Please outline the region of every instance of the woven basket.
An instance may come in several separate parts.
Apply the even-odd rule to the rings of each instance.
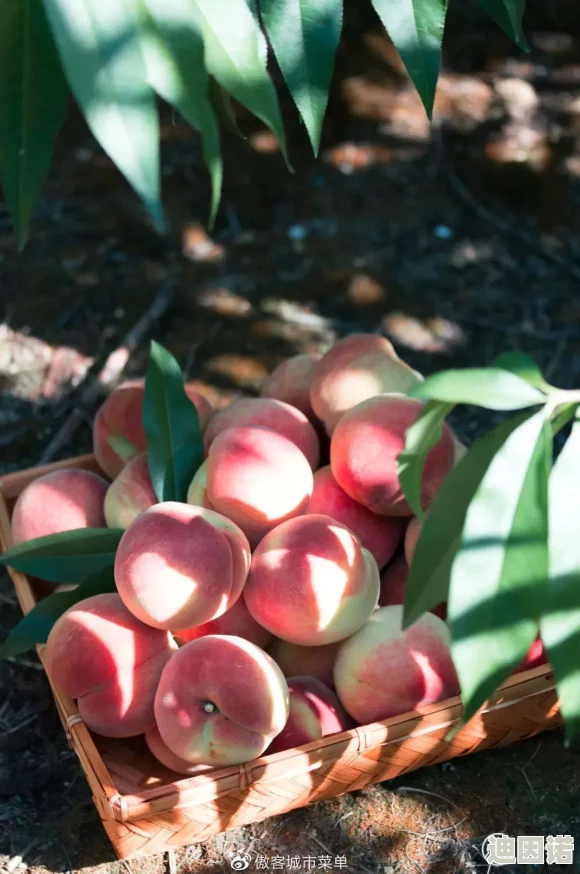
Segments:
[[[553,675],[548,667],[539,667],[511,677],[470,722],[449,741],[444,740],[450,728],[459,722],[463,708],[459,696],[382,722],[355,728],[294,749],[192,778],[181,778],[155,761],[140,738],[120,741],[93,736],[84,724],[73,701],[63,695],[51,684],[55,700],[70,746],[75,750],[90,786],[98,813],[120,859],[143,857],[204,840],[226,829],[237,827],[398,776],[412,770],[486,748],[510,744],[561,724]],[[14,499],[36,476],[64,467],[76,467],[99,471],[93,456],[84,456],[0,478],[0,545],[4,551],[12,545],[9,516]],[[27,613],[48,588],[18,572],[10,571],[22,612]],[[43,661],[43,647],[38,647],[39,658]]]

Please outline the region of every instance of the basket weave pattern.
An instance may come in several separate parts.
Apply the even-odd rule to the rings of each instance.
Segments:
[[[401,775],[406,772],[486,748],[510,744],[562,724],[555,687],[550,667],[539,667],[512,677],[451,740],[445,740],[450,729],[461,721],[462,701],[458,696],[408,714],[334,735],[298,748],[259,759],[245,765],[220,769],[194,778],[181,778],[152,759],[141,739],[119,741],[95,737],[87,730],[73,702],[51,686],[62,723],[88,780],[99,815],[119,858],[142,857],[202,841],[224,830],[254,822]],[[9,513],[14,499],[32,479],[51,470],[73,466],[99,470],[92,455],[69,460],[0,478],[0,547],[5,551],[11,544]],[[10,571],[21,609],[28,613],[41,595],[40,587],[21,573]],[[43,647],[37,649],[42,661]]]

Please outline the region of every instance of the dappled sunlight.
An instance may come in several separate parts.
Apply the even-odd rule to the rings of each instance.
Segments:
[[[444,318],[436,317],[424,321],[401,312],[393,312],[382,319],[382,326],[386,334],[396,343],[413,350],[438,354],[451,352],[457,347],[461,347],[466,341],[466,334],[458,324]]]

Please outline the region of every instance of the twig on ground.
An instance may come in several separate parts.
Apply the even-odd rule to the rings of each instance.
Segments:
[[[398,792],[401,793],[409,792],[413,793],[414,792],[438,798],[442,800],[456,808],[459,809],[459,805],[447,798],[439,794],[423,789],[416,787],[411,787],[403,786],[398,788]]]
[[[126,335],[121,345],[108,356],[102,368],[92,380],[88,380],[80,394],[78,403],[53,438],[39,459],[39,464],[44,464],[50,461],[68,445],[89,410],[96,402],[103,390],[112,387],[122,374],[132,353],[153,325],[165,314],[173,300],[173,289],[165,285],[157,293],[151,305]]]

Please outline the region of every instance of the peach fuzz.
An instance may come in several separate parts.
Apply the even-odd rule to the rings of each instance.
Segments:
[[[402,538],[404,529],[404,520],[399,517],[379,516],[350,497],[338,484],[332,474],[330,465],[315,472],[313,490],[308,507],[308,514],[324,514],[341,523],[351,530],[358,538],[362,545],[372,554],[380,569],[388,562],[397,548]]]
[[[303,646],[314,646],[332,643],[350,636],[362,626],[376,606],[379,592],[379,572],[375,561],[346,527],[324,515],[307,515],[283,523],[265,537],[254,552],[250,572],[244,591],[245,604],[256,621],[281,639]]]
[[[110,394],[97,411],[93,425],[93,449],[100,467],[112,480],[117,476],[128,461],[136,455],[146,451],[146,439],[142,421],[144,390],[144,380],[137,379],[124,382]],[[214,412],[208,400],[195,388],[186,384],[185,391],[198,411],[202,433]]]
[[[195,776],[206,773],[214,769],[209,765],[195,765],[181,759],[172,752],[163,741],[157,727],[156,726],[145,733],[145,740],[148,748],[155,759],[167,768],[177,773],[189,776]]]
[[[316,418],[312,409],[310,398],[310,390],[315,368],[321,356],[312,354],[300,354],[291,357],[282,362],[268,377],[261,392],[262,397],[277,399],[291,405],[300,411],[311,421]]]
[[[309,676],[319,680],[331,689],[334,682],[333,676],[334,664],[341,641],[335,643],[319,646],[301,646],[276,638],[270,645],[267,650],[279,666],[286,677],[299,676]]]
[[[155,718],[162,740],[177,757],[193,764],[220,766],[241,764],[261,755],[275,736],[284,728],[289,714],[288,688],[284,676],[273,660],[262,649],[243,639],[231,636],[210,635],[190,642],[175,652],[162,673],[155,699]]]
[[[450,651],[450,636],[445,622],[430,613],[426,613],[406,630],[402,630],[403,606],[389,606],[378,609],[363,627],[339,649],[334,670],[335,688],[341,703],[357,723],[366,724],[392,717],[415,710],[419,706],[432,703],[457,694],[458,682]]]
[[[117,550],[114,569],[116,585],[125,605],[140,620],[157,628],[167,629],[184,628],[205,623],[225,612],[238,598],[245,583],[250,561],[250,549],[246,537],[235,524],[214,511],[175,502],[163,502],[151,507],[135,519],[123,535]]]
[[[21,492],[14,505],[11,523],[14,543],[19,544],[29,540],[65,531],[90,527],[105,527],[104,503],[108,485],[107,481],[95,473],[80,469],[63,468],[43,475],[34,480]]]
[[[386,392],[406,392],[422,381],[422,377],[399,358],[393,346],[386,338],[374,334],[358,333],[349,336],[340,341],[325,354],[315,368],[310,394],[313,411],[325,423],[328,433],[332,433],[343,414],[363,401]]]
[[[214,440],[209,453],[207,469],[207,497],[212,507],[238,524],[253,545],[259,542],[263,536],[282,522],[306,512],[313,485],[312,471],[303,453],[287,438],[266,428],[253,426],[232,428],[223,432]]]
[[[381,573],[381,585],[379,599],[379,607],[394,605],[403,605],[405,597],[406,585],[409,572],[408,564],[403,556],[399,556],[392,561]],[[442,602],[432,608],[430,612],[442,619],[445,620],[447,616],[447,609],[446,602]]]
[[[330,735],[352,728],[352,721],[333,692],[320,681],[308,676],[298,676],[288,679],[289,701],[289,716],[286,724],[264,753],[268,755],[297,747]]]
[[[395,395],[382,395],[363,402],[342,417],[333,434],[331,445],[331,468],[336,481],[352,498],[380,515],[411,515],[411,510],[402,491],[397,473],[397,457],[404,450],[406,430],[416,421],[423,406],[418,400]],[[424,509],[429,505],[454,463],[454,444],[450,428],[444,422],[441,438],[426,457],[421,488],[421,499]]]
[[[209,451],[216,437],[228,429],[236,427],[253,426],[267,428],[288,439],[304,454],[312,469],[316,469],[319,463],[320,449],[317,435],[312,425],[302,412],[289,404],[279,400],[268,398],[243,398],[234,402],[229,406],[215,413],[204,435],[205,452]]]
[[[231,635],[245,639],[262,648],[266,648],[272,639],[272,634],[257,623],[250,614],[241,596],[226,612],[219,617],[205,624],[186,629],[177,630],[173,633],[179,643],[184,644],[190,641],[210,634]]]
[[[81,601],[69,609],[57,620],[48,637],[45,652],[47,672],[55,686],[64,694],[77,700],[79,713],[88,728],[99,734],[110,737],[129,737],[143,733],[154,726],[154,699],[161,673],[176,647],[168,633],[143,624],[128,611],[116,593],[97,595]]]
[[[106,523],[109,527],[126,529],[141,513],[158,502],[150,479],[147,454],[145,453],[133,458],[123,469],[109,487],[105,496],[104,509]]]

